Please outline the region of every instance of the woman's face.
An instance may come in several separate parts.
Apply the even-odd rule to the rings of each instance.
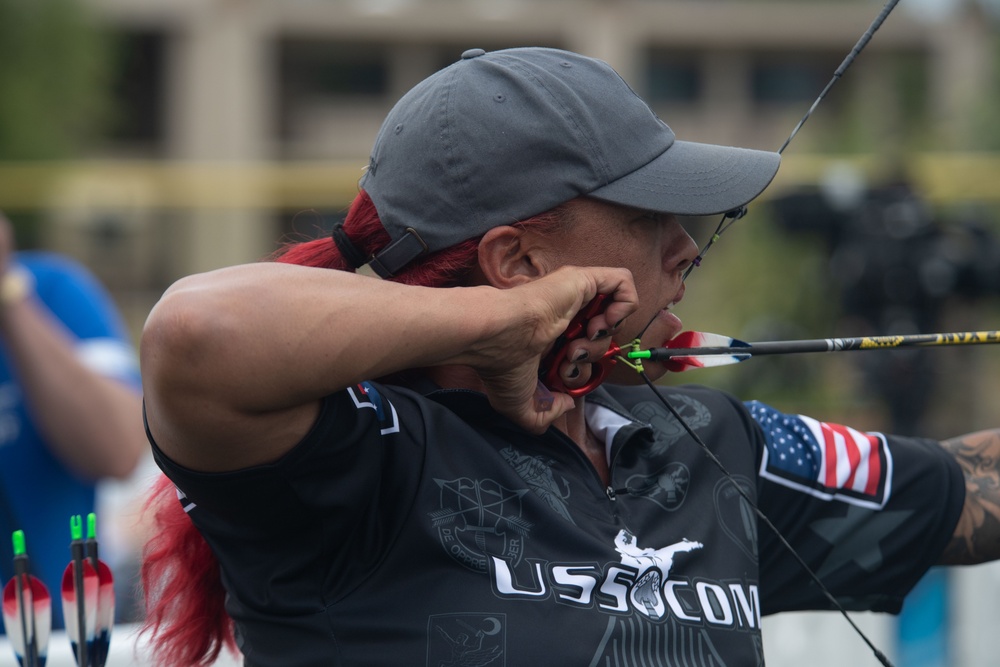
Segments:
[[[668,309],[682,298],[684,293],[683,272],[698,255],[698,247],[672,214],[658,214],[581,197],[566,204],[567,220],[562,232],[552,235],[549,251],[554,263],[564,265],[624,267],[632,272],[639,298],[640,308],[623,323],[615,337],[617,343],[624,346],[641,334],[644,347],[660,346],[681,331],[681,321]],[[630,370],[616,368],[612,379],[619,382],[636,383],[636,374]]]

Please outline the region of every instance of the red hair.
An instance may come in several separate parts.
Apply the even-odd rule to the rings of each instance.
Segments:
[[[159,476],[144,507],[147,513],[153,512],[152,536],[144,546],[141,579],[145,599],[146,615],[140,634],[151,633],[154,664],[194,667],[207,667],[215,661],[223,647],[233,653],[237,651],[233,630],[233,622],[224,610],[225,592],[221,582],[216,559],[209,546],[184,511],[171,481],[165,476]]]
[[[404,284],[443,287],[455,286],[463,283],[476,262],[479,236],[430,254],[407,266],[390,280]],[[390,242],[390,237],[382,225],[374,205],[367,193],[362,190],[351,204],[343,224],[343,230],[361,252],[367,256],[371,256]],[[271,258],[275,261],[317,267],[351,271],[351,268],[341,255],[331,237],[326,237],[300,243],[293,243],[280,250]]]
[[[214,554],[183,509],[170,480],[162,475],[154,486],[145,507],[146,512],[152,514],[153,534],[144,547],[141,577],[146,612],[141,634],[150,634],[154,664],[166,667],[209,667],[224,647],[234,653],[237,649],[233,633],[233,622],[224,609],[225,593]],[[478,260],[478,246],[481,236],[420,258],[391,279],[405,284],[446,287],[464,284]],[[342,229],[363,254],[369,256],[389,243],[390,239],[369,196],[362,190],[351,204]],[[290,244],[270,257],[273,261],[340,270],[351,270],[330,236],[318,239]],[[518,224],[542,232],[554,229],[567,219],[564,207],[560,206]]]

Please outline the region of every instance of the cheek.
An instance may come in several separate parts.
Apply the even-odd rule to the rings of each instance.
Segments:
[[[627,267],[631,269],[640,299],[650,296],[656,296],[664,287],[667,276],[663,266],[663,260],[658,246],[652,246],[653,250],[647,247],[631,255],[630,262]]]
[[[636,267],[635,258],[611,240],[601,239],[589,239],[567,245],[560,253],[565,263],[580,266],[623,267],[634,271]]]
[[[655,281],[663,274],[661,251],[662,239],[652,234],[635,235],[605,230],[585,235],[573,234],[554,248],[560,263],[581,266],[596,266],[628,268],[632,272],[638,285],[639,281],[648,282],[649,286],[655,287]]]
[[[654,234],[644,233],[642,234],[626,234],[610,235],[599,244],[604,246],[602,254],[611,265],[630,269],[638,282],[645,276],[654,276],[661,271],[661,239]]]

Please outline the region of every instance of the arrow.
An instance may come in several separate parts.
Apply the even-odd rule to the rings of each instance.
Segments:
[[[95,641],[87,646],[90,648],[91,667],[103,667],[107,659],[110,645],[110,636],[114,621],[115,602],[114,581],[111,569],[104,561],[100,560],[98,553],[98,541],[96,535],[96,516],[93,512],[87,515],[87,536],[85,547],[87,561],[97,574],[98,582],[98,596],[96,622],[94,631]]]
[[[40,580],[29,574],[29,562],[25,547],[24,531],[18,530],[12,534],[14,554],[14,576],[3,589],[2,615],[7,635],[14,650],[19,664],[23,667],[44,667],[46,661],[48,640],[51,627],[51,599],[48,590]]]
[[[700,332],[683,332],[667,342],[665,347],[627,351],[624,356],[630,360],[645,360],[665,362],[669,371],[678,372],[699,368],[720,366],[742,362],[754,356],[818,352],[836,352],[866,350],[880,350],[910,347],[929,347],[992,344],[1000,344],[1000,331],[974,331],[968,332],[873,336],[844,338],[810,339],[749,343],[724,335]]]
[[[71,553],[72,559],[64,571],[61,588],[61,595],[67,636],[70,641],[78,667],[93,667],[88,660],[91,646],[95,639],[94,635],[98,606],[98,592],[99,584],[98,575],[85,556],[82,521],[80,515],[75,515],[70,519],[71,535]]]

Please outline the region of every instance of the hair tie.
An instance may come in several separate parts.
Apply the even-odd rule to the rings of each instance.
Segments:
[[[341,255],[352,269],[357,269],[368,263],[369,259],[353,242],[344,231],[342,223],[338,223],[333,226],[331,236]]]

